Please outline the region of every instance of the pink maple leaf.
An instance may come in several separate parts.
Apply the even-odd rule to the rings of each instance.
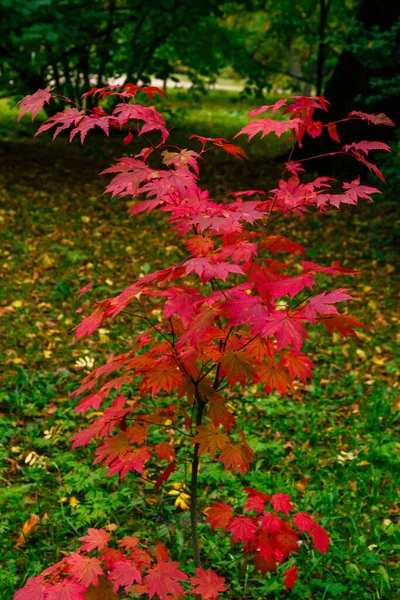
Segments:
[[[196,568],[196,576],[191,578],[191,584],[193,587],[192,593],[201,595],[202,600],[210,600],[217,599],[220,592],[224,592],[226,589],[224,578],[217,575],[213,569],[206,571],[200,568]]]
[[[328,315],[338,314],[338,311],[334,304],[344,301],[353,299],[353,297],[346,293],[348,288],[339,288],[330,292],[324,292],[313,297],[306,306],[302,309],[301,314],[302,316],[311,322],[314,322],[317,314]]]
[[[183,594],[183,587],[177,582],[181,581],[185,581],[188,579],[187,575],[177,568],[180,564],[177,562],[169,562],[159,561],[156,565],[149,570],[144,579],[145,584],[148,586],[149,596],[151,600],[157,594],[160,600],[169,600],[171,595],[179,597]]]
[[[73,582],[69,580],[64,580],[46,588],[46,600],[85,600],[85,595],[88,590],[83,585]]]
[[[142,583],[142,576],[135,563],[134,563],[125,559],[124,560],[118,561],[113,565],[113,568],[108,577],[108,578],[114,582],[113,589],[115,593],[120,587],[124,587],[127,595],[134,583]]]
[[[15,594],[13,600],[45,600],[45,590],[46,584],[44,579],[42,575],[28,579],[26,585]]]
[[[234,136],[235,138],[240,135],[248,135],[248,141],[250,141],[253,137],[259,133],[262,133],[261,138],[266,136],[273,132],[279,137],[283,134],[290,130],[297,131],[302,122],[300,118],[295,118],[285,121],[280,122],[269,118],[255,120],[249,123]]]
[[[32,122],[34,119],[43,108],[45,103],[49,103],[51,98],[51,92],[53,88],[49,86],[45,89],[38,89],[33,95],[28,95],[21,100],[18,104],[20,111],[18,118],[18,122],[24,114],[28,112],[32,112]]]
[[[303,338],[308,338],[307,332],[301,322],[301,320],[298,315],[291,315],[290,312],[277,310],[270,314],[264,321],[261,333],[263,337],[274,335],[277,341],[279,350],[290,344],[292,345],[295,351],[299,351],[303,343]]]
[[[108,543],[110,539],[110,534],[103,529],[88,528],[88,535],[78,538],[79,541],[85,542],[80,549],[85,552],[89,552],[95,549],[102,550]]]
[[[91,585],[98,586],[98,577],[103,574],[100,561],[98,558],[92,558],[76,553],[75,553],[67,557],[65,561],[68,566],[68,571],[72,576],[74,581],[80,582],[83,586],[88,587]]]
[[[41,133],[48,130],[53,127],[56,127],[53,135],[54,140],[59,134],[62,131],[77,123],[82,117],[85,111],[74,108],[69,108],[61,112],[59,112],[52,116],[47,119],[39,128],[35,136],[35,137]]]

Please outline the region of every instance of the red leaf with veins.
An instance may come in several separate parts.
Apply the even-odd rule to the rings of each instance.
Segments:
[[[377,125],[394,126],[394,122],[383,113],[379,113],[378,115],[365,113],[358,111],[351,111],[348,116],[355,118],[359,118],[363,120],[367,120],[370,123]]]
[[[346,153],[352,150],[361,151],[368,155],[369,151],[378,150],[391,151],[391,148],[386,144],[382,142],[364,141],[359,142],[355,142],[351,144],[344,146],[343,149]]]
[[[308,514],[304,513],[296,513],[294,517],[294,525],[299,529],[300,533],[304,533],[306,530],[309,534],[313,527],[314,527],[315,523],[311,517]]]
[[[215,427],[213,423],[209,423],[207,424],[196,427],[197,435],[192,438],[192,443],[199,444],[199,455],[202,455],[208,452],[212,458],[215,458],[216,452],[224,449],[228,440],[228,436],[221,431],[219,427]]]
[[[278,110],[287,104],[287,100],[285,99],[279,99],[275,104],[271,105],[265,105],[257,109],[251,110],[247,115],[247,117],[254,117],[267,111],[272,110],[272,114],[276,113]]]
[[[244,516],[239,516],[233,518],[228,526],[226,530],[232,534],[232,539],[233,543],[240,541],[245,543],[249,541],[254,539],[257,527],[253,518]]]
[[[281,518],[267,511],[262,514],[259,520],[261,528],[271,534],[275,534],[280,532],[284,523]]]
[[[77,581],[86,587],[92,585],[97,586],[99,575],[103,575],[103,571],[99,558],[92,558],[76,553],[75,553],[67,557],[65,561],[68,566],[68,572],[72,575],[74,580]]]
[[[46,587],[46,600],[85,600],[85,593],[87,592],[87,588],[80,584],[65,580]]]
[[[289,131],[297,131],[302,123],[301,119],[297,118],[290,119],[289,121],[284,121],[280,122],[269,118],[265,118],[252,121],[239,131],[239,133],[234,136],[235,138],[240,135],[248,135],[248,141],[250,141],[253,137],[259,133],[262,133],[261,138],[266,136],[273,132],[279,137],[283,134]]]
[[[113,568],[108,577],[110,579],[114,582],[113,588],[114,592],[118,591],[120,587],[125,587],[125,592],[127,595],[134,583],[142,583],[142,576],[135,563],[132,562],[125,559],[117,562],[113,566]]]
[[[224,584],[224,578],[219,576],[211,569],[207,571],[200,568],[195,568],[196,576],[191,578],[190,584],[193,586],[192,593],[201,595],[202,600],[209,600],[218,599],[218,594],[225,591],[226,587]]]
[[[57,113],[53,116],[49,117],[39,128],[35,136],[35,137],[41,133],[48,130],[53,127],[56,127],[53,135],[54,140],[59,134],[62,131],[77,123],[81,119],[84,114],[84,110],[79,110],[75,108],[69,108],[62,112]]]
[[[88,528],[88,535],[78,538],[79,541],[86,542],[80,547],[80,551],[89,552],[95,549],[100,550],[107,546],[110,539],[110,534],[103,529]]]
[[[26,585],[15,594],[13,600],[45,600],[45,589],[46,585],[44,579],[42,575],[28,579]]]
[[[339,288],[331,292],[324,292],[310,299],[310,300],[300,313],[303,317],[311,322],[315,322],[316,314],[327,315],[334,315],[338,314],[338,310],[334,305],[339,302],[353,299],[353,297],[346,293],[348,288]]]
[[[279,350],[289,345],[292,345],[295,351],[299,351],[303,343],[303,338],[308,338],[307,332],[301,322],[301,318],[297,315],[292,315],[286,311],[274,311],[265,319],[261,333],[263,337],[274,335],[277,341]]]
[[[320,317],[316,320],[322,323],[331,334],[335,329],[340,333],[346,338],[349,334],[357,337],[357,334],[353,328],[354,327],[364,327],[365,325],[355,318],[348,315],[339,314],[337,315],[332,315],[325,317]]]
[[[243,475],[249,470],[249,465],[254,459],[254,454],[248,446],[235,444],[226,444],[218,460],[224,463],[225,470],[231,470],[235,473],[239,473]]]
[[[288,368],[281,362],[270,359],[266,359],[261,365],[257,367],[257,373],[261,380],[265,385],[266,390],[269,394],[274,389],[278,391],[283,397],[286,393],[286,390],[293,387],[292,380]]]
[[[21,100],[18,105],[20,112],[18,118],[18,122],[25,113],[30,112],[32,113],[32,121],[43,108],[45,103],[49,103],[51,99],[51,91],[54,89],[49,86],[46,88],[37,90],[33,95],[28,95]]]
[[[183,587],[177,582],[181,581],[185,581],[188,579],[187,575],[177,568],[180,564],[177,562],[166,562],[160,561],[155,566],[150,569],[144,578],[144,582],[148,587],[150,600],[157,594],[160,600],[170,600],[170,595],[180,597],[183,592]]]
[[[225,530],[231,519],[233,510],[231,506],[227,504],[223,503],[215,503],[206,510],[207,517],[206,522],[211,524],[211,529],[214,529],[218,527]]]
[[[272,496],[270,501],[273,505],[275,512],[279,512],[279,511],[283,512],[285,516],[288,516],[289,511],[293,511],[293,505],[292,507],[290,496],[287,494],[281,493],[277,493]]]
[[[291,377],[293,380],[297,376],[305,385],[306,381],[307,376],[308,377],[312,378],[312,369],[314,365],[308,357],[300,352],[290,351],[282,356],[282,362],[288,369]]]

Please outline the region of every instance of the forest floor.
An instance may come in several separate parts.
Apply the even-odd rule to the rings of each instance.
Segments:
[[[0,311],[2,381],[0,391],[0,504],[3,508],[0,523],[0,599],[9,600],[24,581],[76,547],[75,541],[89,527],[105,527],[122,535],[134,532],[150,539],[162,537],[174,556],[190,557],[186,511],[174,506],[174,498],[163,490],[155,496],[158,519],[147,527],[155,509],[146,488],[130,473],[121,485],[115,476],[106,480],[102,467],[92,466],[93,447],[72,452],[68,440],[82,420],[75,417],[69,393],[87,371],[126,347],[133,333],[123,319],[101,329],[92,339],[73,343],[71,329],[79,323],[77,290],[92,281],[91,301],[115,294],[141,274],[168,264],[180,253],[179,241],[172,237],[159,215],[128,218],[127,202],[102,195],[106,179],[96,175],[126,151],[120,142],[95,136],[83,147],[63,139],[31,138],[34,128],[27,118],[15,125],[15,110],[0,102],[0,182],[1,268]],[[384,190],[374,204],[366,202],[313,219],[292,221],[287,236],[308,248],[308,259],[327,264],[339,259],[343,266],[361,271],[358,276],[338,279],[335,287],[350,286],[355,299],[349,307],[351,314],[365,324],[357,338],[344,339],[318,330],[311,333],[312,360],[316,365],[313,379],[282,398],[254,386],[235,394],[242,399],[241,420],[258,459],[242,485],[290,493],[299,509],[315,514],[331,535],[332,545],[328,554],[299,559],[300,581],[290,597],[298,599],[394,600],[400,581],[396,560],[400,542],[396,528],[399,518],[399,369],[399,285],[396,248],[396,199],[400,186],[394,182],[395,162],[388,162],[385,170],[389,184],[385,189],[374,181],[368,183]],[[257,102],[236,100],[233,93],[213,92],[199,105],[179,93],[172,94],[164,112],[173,129],[172,136],[180,146],[190,133],[230,138],[245,123],[246,109],[257,106]],[[274,158],[284,150],[284,142],[256,142],[249,162],[241,163],[232,157],[217,155],[201,171],[213,198],[235,189],[271,189],[279,178],[281,166]],[[237,479],[212,462],[201,470],[200,484],[207,488],[208,502],[237,496]],[[258,587],[248,591],[248,597],[279,598],[283,579],[273,574],[258,579]],[[224,542],[213,552],[212,567],[222,572],[229,559]],[[199,530],[206,550],[214,537],[204,523]],[[21,530],[33,514],[38,517],[36,526],[21,539]],[[241,565],[231,568],[233,590],[240,584]],[[181,482],[177,474],[170,484]],[[226,592],[225,598],[239,598]]]

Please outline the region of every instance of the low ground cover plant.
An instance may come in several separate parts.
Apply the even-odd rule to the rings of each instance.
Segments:
[[[225,501],[222,489],[220,501],[201,506],[198,479],[202,457],[206,455],[237,475],[245,475],[256,456],[235,416],[235,402],[240,402],[240,389],[250,384],[262,384],[268,393],[274,390],[283,396],[296,380],[304,381],[312,376],[313,362],[302,348],[310,327],[320,325],[345,337],[355,335],[362,322],[338,309],[336,304],[353,299],[345,287],[323,290],[322,277],[350,275],[357,271],[341,267],[338,259],[327,267],[305,259],[305,248],[273,229],[277,219],[302,219],[366,199],[380,190],[360,183],[360,179],[340,183],[328,177],[308,178],[305,169],[308,159],[287,160],[279,185],[273,190],[230,191],[223,202],[214,201],[200,185],[201,164],[209,151],[222,151],[246,161],[245,150],[223,138],[211,138],[193,134],[199,145],[198,152],[168,145],[169,132],[162,115],[151,106],[135,102],[139,92],[151,97],[161,91],[155,88],[139,88],[129,84],[122,89],[96,88],[87,93],[116,102],[108,112],[99,106],[90,111],[61,98],[70,107],[46,120],[37,133],[53,129],[55,136],[69,128],[71,142],[77,134],[83,143],[88,132],[94,129],[123,131],[123,143],[128,149],[133,140],[144,140],[142,151],[123,157],[102,173],[113,176],[105,191],[120,198],[132,198],[131,216],[158,211],[167,213],[171,228],[181,239],[188,255],[177,264],[143,275],[115,296],[98,301],[76,329],[76,339],[90,335],[119,315],[133,332],[130,347],[87,375],[72,396],[79,398],[76,413],[97,412],[95,420],[72,437],[74,449],[97,440],[94,463],[100,463],[123,480],[129,471],[153,485],[155,495],[179,468],[185,473],[184,484],[175,488],[176,504],[190,508],[190,529],[193,563],[182,565],[161,542],[153,545],[133,534],[116,541],[106,530],[90,528],[77,550],[32,579],[15,596],[15,600],[118,598],[118,594],[164,599],[187,596],[204,599],[232,596],[227,568],[222,572],[202,551],[197,526],[204,520],[229,539],[243,564],[251,565],[250,576],[277,571],[288,591],[297,584],[296,554],[314,549],[323,554],[329,549],[329,536],[316,517],[296,508],[285,490],[245,488],[234,503]],[[388,116],[352,112],[340,122],[322,122],[315,118],[316,111],[329,112],[325,98],[294,97],[249,112],[250,122],[236,135],[288,135],[292,148],[301,147],[304,136],[329,135],[336,147],[329,155],[346,154],[383,180],[383,175],[367,155],[374,150],[390,150],[385,143],[369,141],[340,145],[340,128],[349,120],[360,119],[369,124],[393,126]],[[31,111],[34,118],[54,94],[49,87],[20,101],[21,114]],[[79,293],[82,298],[92,287],[88,283]],[[176,431],[173,443],[165,432]]]

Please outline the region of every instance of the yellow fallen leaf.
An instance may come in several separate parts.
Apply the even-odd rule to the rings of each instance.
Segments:
[[[24,360],[22,358],[18,357],[15,357],[11,359],[11,362],[14,364],[24,364]]]
[[[20,300],[14,300],[11,304],[12,307],[17,308],[21,308],[23,306],[23,302]]]
[[[22,532],[15,543],[15,547],[18,547],[26,543],[26,537],[37,528],[37,526],[40,521],[40,517],[35,514],[31,514],[29,520],[25,522],[22,528]]]
[[[84,215],[80,217],[82,218],[81,219],[83,223],[90,223],[91,219],[91,217],[89,216]]]
[[[370,464],[368,461],[364,460],[360,461],[360,462],[355,465],[357,466],[366,466]]]

